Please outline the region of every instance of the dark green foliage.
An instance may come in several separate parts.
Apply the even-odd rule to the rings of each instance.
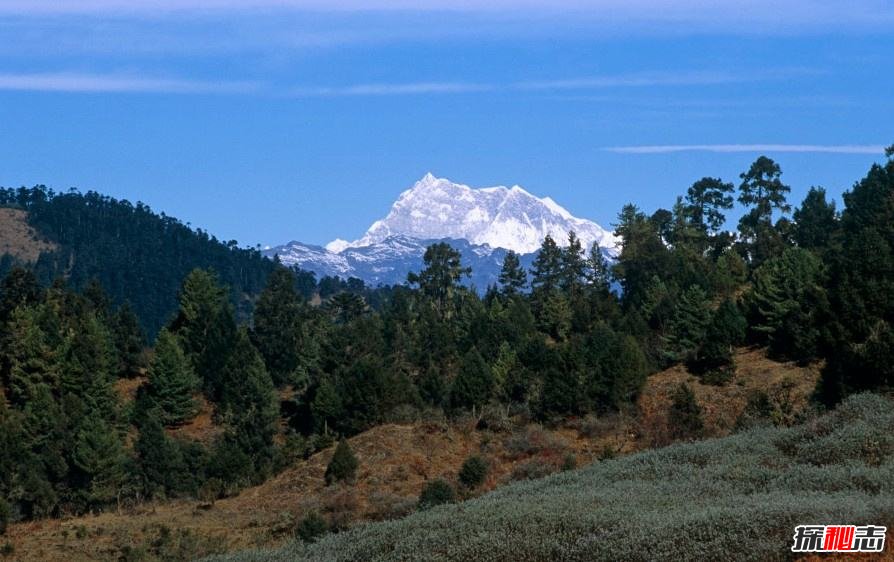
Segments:
[[[455,408],[464,408],[468,409],[485,404],[489,400],[493,387],[493,375],[490,368],[485,361],[478,350],[473,348],[463,358],[458,373],[451,386],[450,395],[451,405]]]
[[[668,422],[670,430],[672,436],[678,439],[692,439],[700,437],[703,431],[702,409],[696,401],[694,394],[688,385],[681,383],[674,392],[671,405],[668,414]]]
[[[328,532],[328,525],[325,519],[316,511],[312,511],[305,516],[296,527],[295,533],[297,538],[307,543],[313,543],[320,537],[324,535]]]
[[[74,288],[82,288],[95,278],[104,289],[113,305],[130,301],[144,328],[152,338],[177,308],[176,291],[183,278],[194,268],[213,268],[230,288],[226,298],[237,303],[244,294],[258,294],[274,266],[273,262],[262,257],[258,249],[240,249],[235,241],[221,242],[203,230],[195,230],[174,218],[157,214],[144,204],[118,200],[92,192],[82,194],[75,191],[60,193],[39,186],[34,188],[0,189],[0,206],[15,206],[28,211],[30,225],[60,247],[56,252],[43,254],[34,268],[44,283],[63,275]]]
[[[838,228],[838,223],[834,201],[827,203],[825,189],[812,187],[799,208],[794,211],[793,216],[794,221],[793,238],[799,247],[822,253],[828,249],[835,239]]]
[[[252,344],[245,329],[239,329],[220,374],[221,386],[219,409],[227,421],[229,428],[226,439],[233,443],[249,457],[254,476],[265,477],[271,469],[274,455],[273,438],[277,431],[278,411],[275,399],[275,390],[271,379],[265,368],[262,358]]]
[[[227,297],[227,290],[220,286],[216,275],[211,271],[195,269],[184,280],[179,294],[180,310],[171,325],[171,330],[179,339],[181,345],[192,363],[194,370],[201,380],[206,393],[213,398],[218,399],[224,390],[221,374],[236,339],[236,326],[231,305]]]
[[[751,317],[751,328],[762,340],[768,342],[770,351],[776,356],[806,362],[815,357],[820,336],[820,329],[828,311],[828,304],[823,282],[822,262],[809,251],[792,247],[779,256],[771,258],[754,272],[753,287],[746,297]]]
[[[664,341],[664,352],[669,359],[674,362],[691,360],[704,341],[708,326],[711,321],[711,311],[706,292],[700,286],[692,286],[682,294],[673,312]]]
[[[199,382],[188,359],[181,348],[177,337],[164,328],[156,339],[154,356],[149,368],[147,394],[152,403],[159,408],[161,421],[165,425],[177,425],[193,417],[197,407],[193,394],[198,390]]]
[[[130,378],[139,375],[145,366],[144,350],[145,337],[136,315],[126,301],[116,312],[110,322],[114,343],[118,354],[117,369],[117,377]]]
[[[8,524],[11,518],[11,509],[9,504],[4,498],[0,497],[0,535],[4,535],[6,532]]]
[[[450,316],[454,305],[452,301],[459,288],[462,277],[469,275],[470,269],[462,266],[460,253],[448,244],[441,241],[428,247],[423,257],[425,268],[417,274],[411,272],[408,276],[409,283],[418,285],[421,292],[430,299],[441,316]]]
[[[693,225],[704,233],[715,232],[725,223],[724,210],[732,209],[733,199],[731,194],[734,190],[733,183],[725,183],[719,178],[704,177],[692,184],[687,191],[685,211],[686,216]]]
[[[470,489],[474,489],[483,484],[487,477],[489,471],[489,467],[486,461],[481,457],[477,455],[472,455],[465,460],[462,465],[458,474],[458,478],[461,484]]]
[[[781,182],[781,167],[770,158],[761,155],[751,166],[748,171],[741,174],[742,183],[740,184],[738,201],[751,209],[740,219],[739,230],[746,254],[753,263],[759,264],[780,251],[783,245],[780,235],[774,228],[772,222],[774,210],[783,213],[789,212],[790,206],[786,201],[786,196],[790,191],[790,187]]]
[[[747,323],[745,318],[741,313],[735,303],[727,299],[715,310],[705,333],[704,339],[696,354],[689,358],[686,364],[688,369],[692,372],[701,375],[706,382],[721,383],[732,377],[734,369],[734,363],[732,354],[734,347],[741,344],[744,340]]]
[[[446,481],[442,479],[436,479],[426,483],[419,497],[419,509],[424,510],[440,505],[451,503],[455,502],[455,492],[452,486]]]
[[[275,385],[279,386],[287,382],[293,382],[300,362],[300,347],[302,339],[302,304],[295,287],[295,278],[291,271],[279,266],[270,275],[266,286],[259,297],[254,312],[251,336],[254,344],[264,359],[266,367]]]
[[[562,280],[563,274],[562,262],[563,258],[563,252],[558,246],[553,238],[548,234],[542,242],[541,247],[533,263],[531,272],[532,276],[532,288],[535,294],[548,294],[558,287]]]
[[[499,281],[503,294],[507,296],[512,296],[521,293],[525,288],[527,284],[527,273],[520,264],[519,255],[510,249],[505,256],[499,277]]]
[[[346,439],[340,440],[326,469],[325,474],[325,479],[327,484],[331,484],[344,481],[351,482],[354,480],[359,463]]]

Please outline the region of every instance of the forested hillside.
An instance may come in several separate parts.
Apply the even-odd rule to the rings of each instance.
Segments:
[[[65,277],[71,287],[82,288],[92,279],[97,279],[115,304],[130,303],[146,331],[153,335],[166,322],[175,309],[177,290],[184,277],[194,268],[212,268],[230,289],[232,299],[244,319],[250,311],[250,298],[260,292],[274,265],[256,250],[240,248],[235,241],[221,242],[203,230],[195,230],[178,220],[155,212],[144,204],[118,200],[92,192],[56,192],[39,186],[32,188],[0,189],[0,206],[27,210],[30,226],[58,249],[41,253],[32,268],[45,287],[58,277]],[[0,274],[6,273],[15,262],[7,256],[0,264]]]
[[[577,418],[632,417],[647,376],[676,365],[707,385],[727,385],[735,373],[736,347],[752,346],[779,360],[824,366],[815,394],[817,405],[831,406],[859,390],[890,391],[894,375],[894,159],[873,167],[845,196],[841,214],[817,187],[793,211],[779,164],[761,156],[739,178],[738,187],[717,178],[698,179],[672,207],[647,214],[632,204],[620,210],[616,231],[623,244],[617,263],[608,264],[598,246],[584,249],[573,232],[563,247],[547,236],[530,271],[521,267],[516,253],[506,255],[499,284],[480,296],[460,283],[468,271],[459,252],[442,242],[426,249],[423,270],[409,275],[406,285],[370,292],[353,283],[330,278],[314,286],[312,302],[293,271],[221,245],[223,272],[194,268],[178,286],[175,309],[154,340],[152,353],[141,354],[138,322],[128,308],[111,305],[99,281],[74,292],[61,280],[46,288],[31,271],[14,268],[0,286],[0,379],[5,400],[0,402],[0,521],[15,521],[132,506],[154,498],[201,498],[208,503],[259,482],[345,437],[386,422],[469,419],[478,431],[502,427],[510,417],[550,425]],[[703,437],[703,410],[685,381],[674,390],[668,414],[668,441]],[[41,230],[42,211],[69,200],[101,215],[128,207],[96,196],[62,195],[35,202],[45,192],[23,190],[20,205],[37,211],[30,220]],[[799,421],[764,394],[750,396],[742,428],[754,423],[788,425]],[[250,319],[240,320],[224,275],[236,276],[250,288],[270,268]],[[342,441],[325,476],[331,485],[351,485],[358,461]],[[217,431],[204,441],[177,431],[195,418],[202,404],[211,409]],[[450,484],[433,482],[418,503],[427,506],[454,497]],[[198,237],[180,224],[146,216],[147,223],[164,225],[190,249]],[[737,200],[745,212],[735,235],[723,229],[725,216]],[[473,490],[487,469],[471,459],[462,481]],[[305,523],[315,535],[345,523],[317,516]],[[132,400],[113,391],[120,379],[136,388]],[[116,229],[94,233],[113,248]],[[72,235],[65,228],[54,241],[64,247]],[[75,231],[89,234],[94,227],[82,224]],[[36,271],[51,271],[45,259]]]

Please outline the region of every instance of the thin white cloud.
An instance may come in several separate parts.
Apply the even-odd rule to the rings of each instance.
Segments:
[[[706,144],[704,145],[653,145],[608,147],[604,149],[611,152],[631,154],[662,154],[694,151],[699,152],[731,153],[752,152],[822,153],[849,154],[882,154],[885,146],[879,145],[819,145],[797,144]]]
[[[433,94],[444,94],[467,93],[489,91],[494,89],[493,85],[457,82],[420,82],[418,83],[391,83],[361,84],[343,87],[304,87],[292,89],[291,94],[298,97],[360,96],[379,96]]]
[[[117,93],[155,93],[200,94],[216,93],[227,94],[252,92],[258,90],[258,84],[251,82],[219,82],[199,81],[165,78],[155,78],[124,75],[111,75],[68,73],[44,73],[42,74],[0,74],[0,90],[25,91],[69,92],[98,93],[102,92]]]

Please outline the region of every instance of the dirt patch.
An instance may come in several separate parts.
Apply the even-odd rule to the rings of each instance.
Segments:
[[[28,213],[20,209],[0,208],[0,254],[9,254],[24,262],[32,263],[36,261],[41,253],[55,251],[56,245],[42,239],[39,235],[27,222]]]

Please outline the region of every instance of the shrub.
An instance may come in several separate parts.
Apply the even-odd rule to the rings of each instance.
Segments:
[[[555,471],[555,467],[545,463],[541,460],[532,459],[518,464],[513,468],[510,479],[514,481],[521,480],[530,480],[542,478],[551,474]]]
[[[574,470],[577,466],[577,459],[575,455],[571,453],[565,454],[565,456],[560,470],[565,471]]]
[[[15,552],[15,548],[12,542],[7,541],[0,549],[0,554],[4,557],[8,557],[12,556]]]
[[[359,463],[349,445],[347,441],[343,439],[339,442],[327,467],[325,474],[325,478],[327,485],[337,481],[351,481],[354,479]]]
[[[309,513],[300,521],[295,530],[296,537],[305,542],[311,543],[321,536],[328,532],[328,526],[324,518],[317,511],[313,511]]]
[[[426,483],[419,497],[419,509],[425,510],[443,504],[452,503],[455,499],[455,493],[453,487],[446,481],[442,479],[436,479]]]
[[[467,458],[462,465],[458,475],[459,481],[468,488],[472,489],[481,485],[486,479],[489,469],[487,462],[481,456],[474,455]]]
[[[668,417],[670,428],[673,436],[680,439],[690,439],[699,437],[703,433],[702,409],[698,404],[690,387],[682,382],[673,395]]]
[[[368,498],[369,510],[369,515],[372,519],[380,521],[385,520],[397,519],[405,516],[412,512],[416,506],[417,502],[415,498],[396,495],[388,492],[382,492],[377,491],[370,493]]]
[[[10,507],[8,503],[4,498],[0,497],[0,535],[5,534],[11,515],[11,511]]]

